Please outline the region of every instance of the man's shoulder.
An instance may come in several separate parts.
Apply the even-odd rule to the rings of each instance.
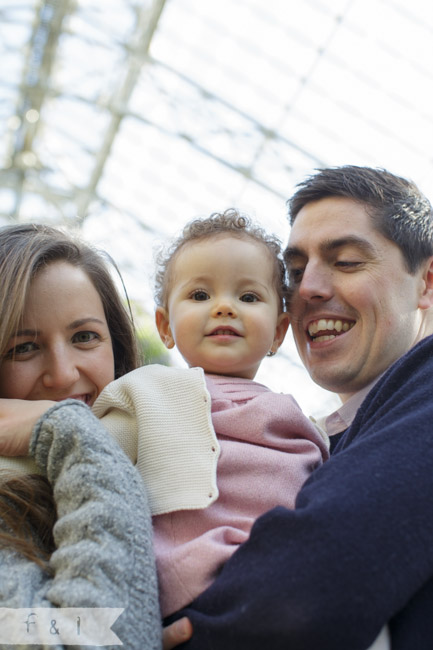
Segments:
[[[419,383],[420,378],[423,384],[430,383],[433,377],[425,374],[431,366],[433,369],[433,335],[430,335],[416,344],[405,354],[392,365],[377,384],[378,391],[389,384],[393,385],[395,389],[401,386],[414,382],[414,387]]]
[[[428,336],[419,342],[405,354],[396,361],[383,375],[370,392],[363,404],[363,406],[368,402],[368,398],[372,399],[379,394],[388,393],[394,395],[399,392],[414,391],[418,389],[429,389],[430,385],[433,380],[433,375],[429,375],[429,368],[433,368],[433,336]]]
[[[427,336],[417,343],[405,354],[398,360],[394,363],[398,364],[402,363],[415,357],[420,357],[420,360],[424,362],[425,361],[432,360],[433,352],[433,334]],[[430,355],[426,355],[426,353],[430,353]]]
[[[425,430],[425,422],[433,420],[433,402],[431,398],[431,392],[433,381],[433,336],[429,336],[418,343],[399,359],[386,371],[372,388],[360,406],[353,422],[335,451],[339,451],[351,444],[360,436],[371,435],[383,432],[384,428],[390,426],[399,430],[409,440],[407,427],[415,427],[419,430]]]

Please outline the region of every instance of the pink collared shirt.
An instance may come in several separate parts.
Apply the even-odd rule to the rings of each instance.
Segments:
[[[381,375],[372,382],[356,393],[343,404],[335,411],[329,415],[319,419],[317,422],[330,437],[346,430],[352,423],[356,415],[358,409],[371,389],[375,385],[382,375]]]

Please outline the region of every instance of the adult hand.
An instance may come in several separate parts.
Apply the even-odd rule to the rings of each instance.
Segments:
[[[0,455],[7,456],[26,456],[28,453],[30,436],[33,428],[40,416],[56,403],[48,400],[29,401],[14,399],[0,399]]]
[[[188,618],[184,617],[167,626],[163,631],[163,650],[171,650],[178,645],[187,641],[191,638],[193,631],[192,624]]]

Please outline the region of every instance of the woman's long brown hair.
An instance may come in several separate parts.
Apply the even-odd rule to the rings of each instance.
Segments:
[[[53,537],[53,527],[56,520],[56,511],[51,486],[44,477],[35,475],[26,475],[8,478],[9,471],[5,470],[4,475],[0,472],[0,515],[4,529],[0,533],[0,546],[11,548],[45,568],[48,560],[55,547]]]
[[[136,368],[138,364],[136,341],[132,319],[126,310],[102,254],[75,237],[51,227],[37,224],[22,224],[0,228],[0,363],[9,341],[19,327],[33,279],[41,269],[55,262],[64,261],[82,269],[88,276],[101,298],[113,346],[116,378]],[[54,549],[53,528],[56,518],[56,509],[51,486],[44,477],[37,475],[12,476],[5,469],[0,475],[0,546],[12,549],[47,569],[47,562]]]

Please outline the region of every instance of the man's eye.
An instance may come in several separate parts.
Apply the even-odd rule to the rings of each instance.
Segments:
[[[339,260],[334,264],[338,267],[343,268],[354,268],[362,264],[361,262],[357,261],[351,261]]]
[[[209,299],[209,297],[208,293],[203,290],[197,290],[196,292],[195,290],[191,296],[192,299],[196,301],[204,301]]]
[[[74,334],[73,338],[73,342],[78,343],[87,343],[99,339],[99,337],[97,333],[90,331],[81,331]]]
[[[244,302],[248,302],[253,303],[251,302],[256,302],[259,300],[258,296],[253,293],[246,293],[241,296],[240,300]]]
[[[295,284],[300,282],[303,276],[304,270],[303,268],[297,268],[299,269],[294,268],[290,268],[289,271],[289,278],[290,282]]]

